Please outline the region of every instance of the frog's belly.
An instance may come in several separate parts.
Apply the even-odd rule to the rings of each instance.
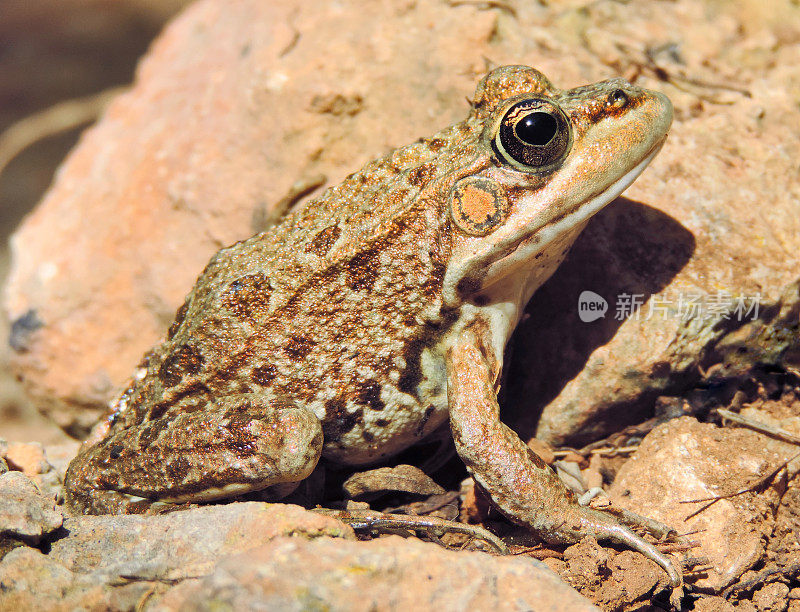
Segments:
[[[324,407],[312,406],[313,410],[321,420],[325,439],[322,457],[335,462],[348,465],[361,465],[377,463],[412,446],[427,436],[444,422],[448,416],[446,372],[443,356],[437,351],[425,349],[420,358],[420,381],[417,385],[414,393],[402,392],[393,376],[378,385],[380,390],[374,410],[365,406],[361,398],[347,399],[338,410],[331,411],[330,405]]]

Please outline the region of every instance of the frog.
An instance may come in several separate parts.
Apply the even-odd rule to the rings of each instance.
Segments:
[[[455,448],[478,487],[502,514],[552,543],[569,544],[588,536],[637,549],[663,567],[674,586],[682,579],[669,560],[632,528],[653,522],[625,520],[579,502],[548,465],[501,420],[498,398],[505,348],[533,293],[552,275],[592,216],[624,192],[663,147],[673,117],[669,98],[618,78],[559,90],[541,71],[520,64],[491,69],[478,83],[466,119],[382,156],[287,214],[275,226],[217,252],[200,275],[159,346],[148,353],[102,423],[68,466],[65,478],[66,507],[75,514],[141,513],[156,505],[213,502],[259,491],[280,500],[312,474],[319,462],[354,468],[380,464],[418,443],[449,422]]]

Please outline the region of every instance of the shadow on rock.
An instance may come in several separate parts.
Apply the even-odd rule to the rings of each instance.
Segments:
[[[675,219],[652,207],[624,198],[619,198],[593,218],[555,274],[536,293],[526,309],[525,314],[511,341],[503,400],[504,420],[525,439],[533,438],[541,412],[584,367],[593,351],[607,343],[616,334],[626,317],[646,316],[650,297],[662,291],[691,258],[696,246],[694,236]],[[579,295],[589,290],[608,302],[608,309],[602,317],[590,322],[583,322],[579,315]],[[642,405],[638,407],[625,406],[625,424],[633,422],[646,411],[649,398],[643,398]],[[579,431],[576,438],[589,439],[598,431]],[[625,296],[635,296],[635,303],[628,309]],[[617,420],[615,427],[624,425]]]

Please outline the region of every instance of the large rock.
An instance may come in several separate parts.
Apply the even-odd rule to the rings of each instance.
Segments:
[[[650,409],[654,396],[695,385],[710,353],[737,326],[701,316],[678,318],[678,299],[726,293],[774,301],[797,276],[800,132],[786,127],[798,124],[800,9],[786,2],[765,11],[757,0],[726,4],[685,0],[657,4],[638,2],[542,6],[536,3],[444,3],[433,0],[402,3],[323,3],[200,0],[169,26],[141,66],[134,89],[117,100],[64,164],[51,191],[13,238],[14,264],[7,295],[16,367],[50,414],[74,433],[84,431],[102,405],[120,389],[145,350],[160,338],[199,271],[216,249],[251,234],[270,205],[325,176],[333,184],[368,160],[463,117],[475,83],[489,58],[495,63],[527,63],[539,67],[559,85],[572,86],[620,74],[669,94],[676,106],[676,121],[666,148],[639,181],[589,227],[566,264],[534,301],[517,340],[516,365],[506,386],[513,424],[530,437],[540,410],[545,410],[539,435],[557,443],[576,432],[586,439]],[[611,303],[605,319],[584,324],[577,318],[577,298],[582,290],[593,290]],[[637,294],[641,317],[613,318],[618,294]],[[660,293],[666,317],[646,315]],[[786,346],[769,352],[781,365]]]
[[[0,539],[5,538],[33,544],[38,543],[43,536],[61,528],[63,518],[61,511],[55,507],[55,500],[42,495],[32,481],[20,471],[8,471],[0,475]]]
[[[355,542],[352,529],[336,520],[289,505],[250,502],[190,509],[159,516],[93,516],[66,518],[62,535],[51,543],[47,554],[23,546],[10,551],[0,561],[0,609],[73,609],[156,610],[222,608],[229,609],[317,609],[344,610],[453,608],[457,607],[533,609],[551,611],[596,609],[538,561],[520,557],[495,557],[485,553],[447,551],[435,544],[393,537],[365,543]]]
[[[572,611],[598,610],[565,584],[543,564],[532,559],[505,557],[492,557],[485,553],[448,551],[434,545],[393,536],[365,543],[344,543],[325,538],[311,541],[281,539],[242,555],[230,558],[219,564],[214,573],[197,582],[188,582],[175,588],[154,605],[159,610],[195,609],[264,609],[287,610],[431,610],[436,609]]]
[[[43,609],[64,610],[87,609],[129,610],[148,602],[159,584],[176,584],[210,574],[221,559],[256,548],[275,538],[294,537],[318,537],[355,538],[352,529],[334,519],[308,512],[296,506],[280,504],[239,503],[180,511],[160,516],[91,516],[66,518],[63,532],[50,545],[45,554],[33,549],[19,547],[7,553],[0,562],[0,609]]]
[[[622,71],[650,73],[656,65],[665,67],[665,76],[688,91],[682,94],[662,84],[676,106],[676,118],[667,144],[652,165],[618,202],[601,212],[579,239],[566,262],[534,298],[518,334],[509,382],[509,400],[523,407],[512,423],[526,434],[538,430],[538,436],[554,444],[590,440],[643,417],[659,394],[676,395],[697,384],[741,373],[756,364],[784,367],[800,365],[800,291],[800,187],[797,160],[800,155],[800,131],[786,128],[800,123],[800,74],[795,67],[800,58],[800,10],[765,12],[757,2],[730,3],[719,13],[709,3],[679,2],[658,8],[646,25],[636,20],[638,4],[608,3],[573,18],[585,28],[587,42],[606,63]],[[601,295],[610,304],[606,317],[586,324],[578,318],[578,298],[585,289]],[[725,315],[724,304],[741,296],[747,308],[760,296],[760,312]],[[625,294],[641,306],[626,309]],[[692,311],[692,302],[704,304]]]
[[[127,515],[119,516],[85,516],[66,519],[65,526],[71,537],[53,542],[49,557],[75,572],[100,572],[111,581],[125,575],[143,578],[178,579],[206,574],[221,556],[243,552],[274,538],[296,534],[314,538],[324,536],[355,539],[351,528],[332,518],[309,512],[295,505],[247,502],[203,507],[156,516]]]

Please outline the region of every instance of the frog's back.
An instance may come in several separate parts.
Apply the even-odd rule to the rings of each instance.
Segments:
[[[437,180],[447,175],[475,135],[461,123],[431,138],[397,150],[368,165],[287,218],[279,226],[218,252],[199,278],[169,330],[166,341],[149,355],[143,376],[123,395],[114,428],[165,419],[228,394],[259,393],[305,405],[323,422],[327,455],[351,463],[367,463],[402,450],[437,426],[446,416],[444,378],[424,353],[441,333],[441,289],[450,248],[447,209],[435,195]],[[426,406],[419,401],[419,386],[426,387]]]

